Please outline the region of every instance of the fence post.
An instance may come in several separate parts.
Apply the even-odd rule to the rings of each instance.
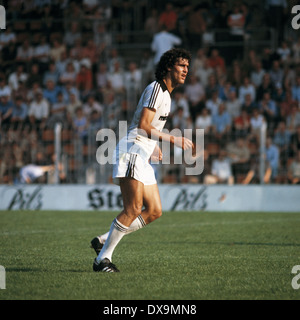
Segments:
[[[55,136],[55,169],[54,182],[55,184],[59,184],[60,183],[59,172],[60,157],[61,151],[61,136],[62,124],[60,123],[56,123],[55,126],[54,130]]]
[[[260,184],[264,184],[265,166],[265,155],[266,137],[267,126],[266,122],[264,122],[260,129],[260,140],[259,138],[260,144],[260,157],[259,170]]]

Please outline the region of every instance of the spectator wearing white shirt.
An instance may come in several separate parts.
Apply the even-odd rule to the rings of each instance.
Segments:
[[[162,25],[162,30],[154,35],[153,40],[151,44],[151,48],[152,50],[155,54],[154,59],[154,63],[155,65],[159,62],[160,58],[164,53],[170,49],[171,49],[177,45],[181,45],[182,41],[179,37],[167,31],[165,25]]]
[[[252,70],[250,75],[250,79],[254,86],[257,88],[262,84],[263,77],[266,72],[263,68],[262,66],[262,62],[259,60],[255,61],[254,70]]]
[[[218,112],[220,104],[224,103],[223,102],[218,96],[218,91],[213,89],[211,98],[206,101],[206,107],[209,111],[211,115],[211,116],[215,116]]]
[[[28,75],[24,72],[24,66],[22,65],[18,65],[16,68],[15,72],[11,73],[8,78],[8,83],[12,91],[14,91],[18,90],[19,85],[19,81],[21,81],[26,82],[27,80]]]
[[[114,91],[116,93],[121,94],[119,93],[124,93],[125,88],[124,73],[118,61],[115,61],[114,66],[114,70],[108,74],[108,79],[111,84]]]
[[[83,112],[86,117],[89,118],[92,112],[92,111],[96,111],[100,116],[103,112],[103,106],[95,99],[94,95],[89,95],[87,99],[87,101],[83,106]]]
[[[30,103],[29,110],[28,114],[31,125],[36,128],[41,130],[45,128],[47,117],[48,119],[49,113],[49,102],[43,97],[43,93],[39,88],[36,92],[34,100]]]
[[[207,108],[203,108],[201,112],[201,113],[198,114],[195,121],[195,128],[198,129],[203,129],[205,133],[206,137],[208,136],[206,135],[211,133],[212,125],[212,118]]]
[[[227,154],[225,150],[220,150],[219,154],[217,159],[213,160],[212,165],[211,174],[206,175],[204,178],[204,184],[227,184],[232,185],[234,182],[234,178],[232,174],[231,161],[227,158]]]
[[[255,101],[256,97],[256,91],[255,87],[250,81],[249,77],[247,75],[243,80],[243,84],[240,86],[239,91],[239,98],[241,103],[244,104],[245,102],[245,96],[248,94],[250,94],[252,98],[253,101]]]

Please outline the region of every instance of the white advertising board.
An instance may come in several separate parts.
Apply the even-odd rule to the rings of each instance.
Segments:
[[[253,185],[247,186],[235,185],[231,186],[223,185],[214,185],[210,186],[198,185],[159,185],[162,206],[164,211],[232,211],[259,211],[300,212],[300,186],[278,185],[271,185],[263,186]],[[118,211],[122,209],[122,199],[119,187],[115,185],[22,185],[10,186],[0,185],[0,210],[105,210]]]

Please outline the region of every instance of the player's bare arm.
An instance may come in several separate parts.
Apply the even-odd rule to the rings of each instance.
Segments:
[[[152,109],[146,108],[144,108],[142,112],[140,120],[138,129],[142,129],[143,130],[139,130],[139,133],[144,135],[146,134],[148,138],[158,141],[170,142],[170,143],[175,145],[185,150],[189,149],[193,147],[193,142],[190,140],[184,137],[177,137],[164,132],[161,132],[153,127],[151,124],[155,113]]]

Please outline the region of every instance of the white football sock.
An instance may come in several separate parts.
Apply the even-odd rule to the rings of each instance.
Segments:
[[[108,258],[111,262],[112,260],[112,255],[115,248],[120,241],[126,233],[128,229],[128,227],[127,227],[122,224],[116,219],[115,218],[112,224],[106,241],[102,249],[96,259],[98,263],[105,258]]]
[[[126,234],[127,235],[145,226],[146,226],[146,224],[142,216],[140,214],[132,223],[128,228]],[[98,237],[100,241],[100,243],[104,244],[107,239],[109,232],[106,233]]]

